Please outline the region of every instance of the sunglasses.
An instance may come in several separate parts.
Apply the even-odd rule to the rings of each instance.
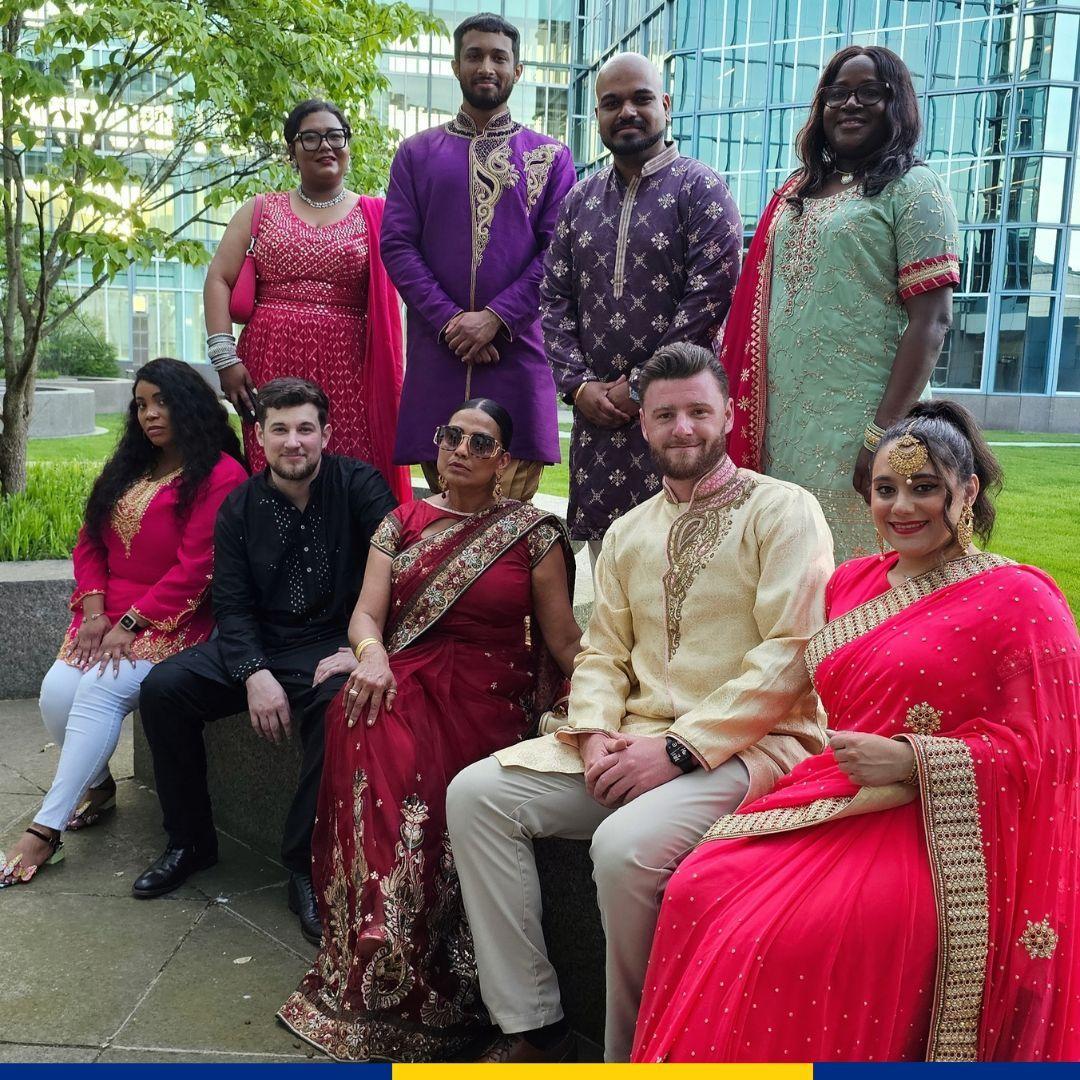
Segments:
[[[840,84],[831,85],[821,89],[820,95],[825,105],[831,108],[841,108],[853,96],[858,104],[864,106],[873,106],[884,100],[891,92],[891,86],[886,82],[865,82],[854,88],[850,88]]]
[[[467,448],[470,455],[479,458],[491,458],[497,455],[503,448],[493,436],[484,433],[476,432],[467,435],[460,427],[449,425],[442,425],[436,428],[433,441],[441,450],[454,451],[459,447],[463,439],[467,439]]]

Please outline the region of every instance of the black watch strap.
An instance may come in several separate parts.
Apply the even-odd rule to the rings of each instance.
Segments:
[[[665,745],[668,758],[684,773],[688,773],[696,769],[699,763],[689,749],[672,736],[667,736]]]

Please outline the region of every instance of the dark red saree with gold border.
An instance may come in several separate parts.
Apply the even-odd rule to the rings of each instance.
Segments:
[[[574,560],[561,522],[528,504],[507,500],[424,539],[421,532],[447,513],[419,500],[396,509],[382,524],[371,542],[393,558],[391,604],[384,636],[398,692],[392,713],[382,707],[373,726],[346,727],[341,696],[327,710],[325,760],[313,846],[313,879],[323,919],[323,944],[313,968],[278,1014],[294,1032],[339,1060],[445,1061],[468,1052],[491,1032],[476,978],[472,947],[445,825],[445,793],[450,780],[466,766],[522,738],[562,690],[562,677],[529,616],[533,609],[531,570],[554,546],[562,546],[572,597]]]
[[[889,1060],[1012,1061],[1077,1060],[1080,1048],[1080,640],[1066,600],[1046,573],[977,553],[891,589],[885,576],[896,557],[855,559],[839,568],[826,591],[830,621],[808,645],[807,662],[833,729],[870,732],[911,741],[919,763],[919,786],[854,787],[827,751],[798,765],[770,794],[718,821],[669,882],[650,962],[633,1057],[640,1061],[786,1061]]]

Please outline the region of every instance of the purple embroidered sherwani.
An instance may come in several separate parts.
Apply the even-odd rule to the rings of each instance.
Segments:
[[[567,146],[512,121],[508,111],[494,117],[479,136],[470,117],[461,111],[453,121],[410,137],[401,144],[392,164],[381,233],[381,259],[407,306],[407,358],[394,460],[401,465],[435,460],[437,453],[432,441],[436,426],[445,423],[453,407],[470,397],[488,396],[508,409],[514,424],[512,454],[515,459],[552,463],[561,461],[555,388],[545,356],[539,316],[539,290],[545,251],[552,236],[561,202],[576,179],[572,157]],[[441,339],[445,327],[457,312],[479,310],[488,307],[505,325],[492,341],[501,358],[496,364],[465,365]]]
[[[565,199],[546,260],[541,295],[545,345],[561,393],[569,405],[582,382],[628,377],[662,345],[684,340],[710,348],[730,305],[740,263],[742,231],[739,213],[724,181],[708,166],[684,156],[672,145],[645,165],[640,176],[627,185],[612,165],[579,182]],[[570,451],[570,500],[566,519],[573,539],[600,540],[613,520],[660,490],[660,483],[636,418],[617,430],[594,426],[575,409]]]

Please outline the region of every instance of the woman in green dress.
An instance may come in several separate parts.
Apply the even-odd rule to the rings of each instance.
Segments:
[[[737,463],[801,485],[818,497],[833,532],[837,562],[870,552],[875,540],[865,509],[869,496],[869,464],[880,433],[904,414],[926,390],[951,321],[952,288],[959,283],[956,213],[943,182],[914,155],[922,124],[907,65],[888,48],[851,46],[838,52],[826,65],[797,145],[802,166],[775,194],[757,227],[728,318],[721,355],[731,379],[737,421],[728,448]]]

